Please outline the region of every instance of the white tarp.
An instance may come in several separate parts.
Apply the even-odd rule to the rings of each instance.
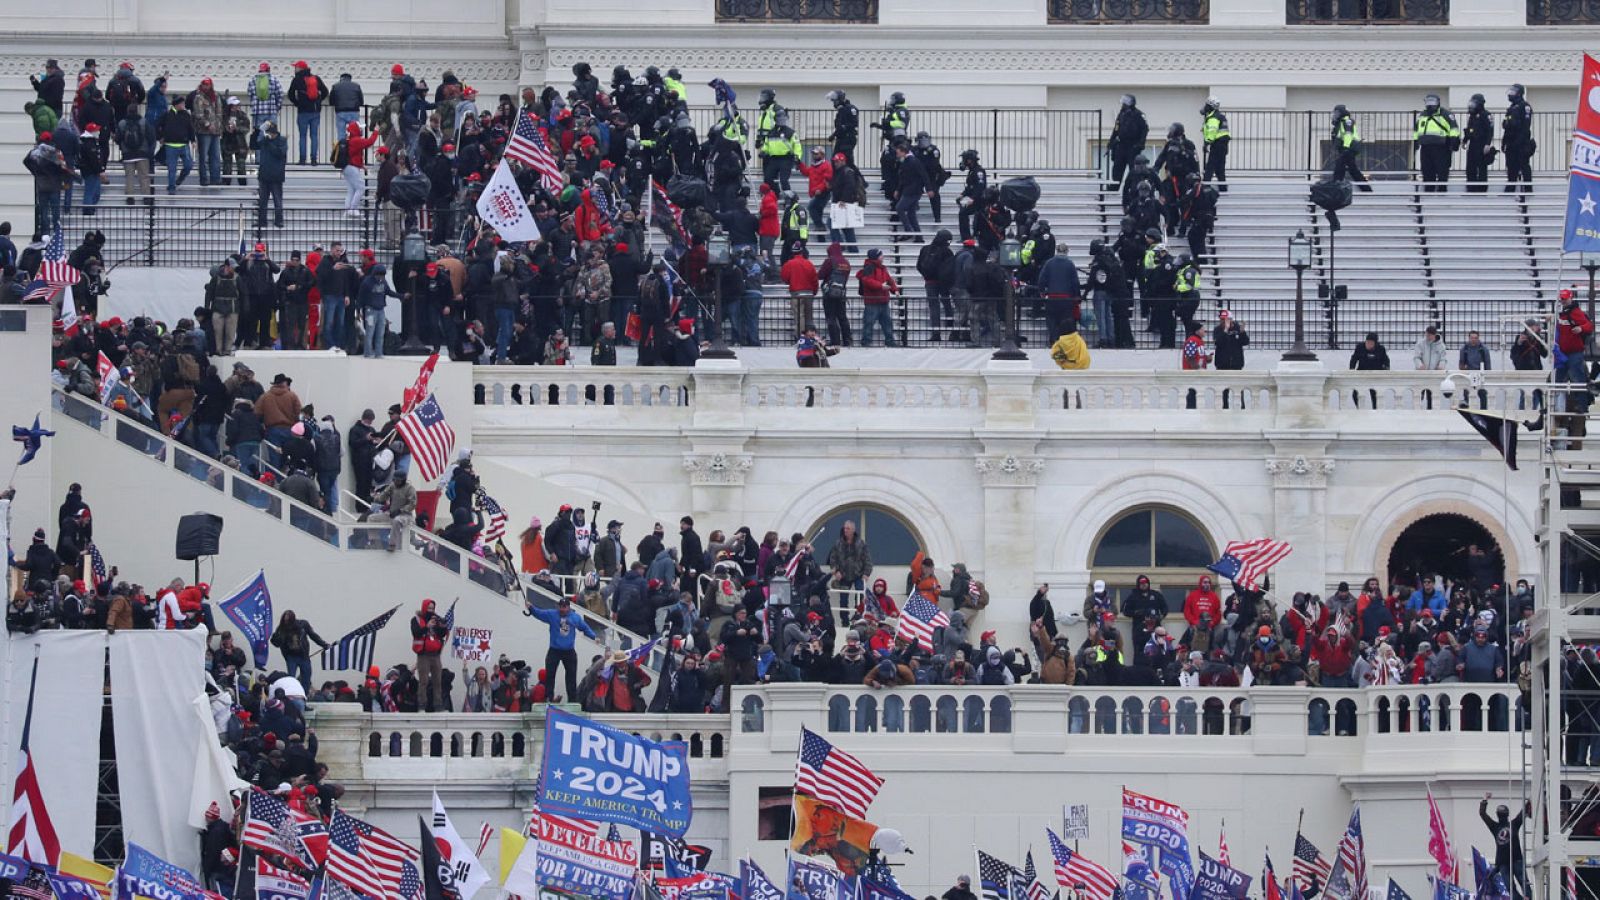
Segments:
[[[101,631],[59,631],[11,636],[6,644],[4,742],[0,751],[6,787],[0,795],[5,812],[0,821],[9,822],[17,759],[28,702],[30,676],[36,657],[39,664],[29,748],[43,798],[63,850],[92,858],[93,850],[104,681],[104,658],[107,636]]]
[[[213,727],[195,711],[193,700],[204,691],[205,630],[181,631],[134,631],[118,633],[110,638],[110,660],[116,752],[124,838],[191,872],[199,872],[199,842],[196,830],[188,823],[192,788],[196,782],[195,769],[203,763],[200,753],[201,739],[209,729],[211,742],[217,741]]]

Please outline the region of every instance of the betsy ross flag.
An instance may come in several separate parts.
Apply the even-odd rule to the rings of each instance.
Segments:
[[[384,627],[398,609],[397,605],[384,613],[341,638],[321,652],[320,665],[324,669],[367,671],[372,664],[375,649],[376,633]]]
[[[1265,572],[1293,552],[1289,542],[1263,538],[1246,542],[1231,542],[1227,544],[1220,559],[1206,568],[1249,590],[1254,590],[1258,580]]]
[[[59,225],[52,233],[44,252],[38,272],[28,286],[22,302],[50,302],[59,290],[80,280],[82,274],[67,261],[62,232]],[[75,306],[71,304],[70,292],[63,304],[61,323],[68,334],[75,334],[78,321]],[[71,309],[71,321],[67,321],[69,305]]]
[[[420,853],[381,829],[336,809],[329,826],[330,846],[326,870],[327,877],[366,896],[409,900],[421,892]]]
[[[1071,850],[1054,832],[1047,828],[1047,836],[1049,840],[1057,881],[1061,888],[1075,890],[1078,885],[1083,885],[1083,890],[1078,892],[1081,900],[1111,900],[1118,888],[1119,880],[1114,873],[1102,866]]]
[[[913,594],[902,608],[898,626],[898,635],[919,644],[925,651],[932,652],[933,648],[932,638],[936,630],[950,625],[950,618],[942,609],[919,594]]]
[[[411,454],[423,482],[433,482],[444,472],[455,444],[456,435],[447,423],[434,395],[430,394],[397,422],[396,428]]]
[[[503,508],[489,495],[485,492],[479,491],[480,505],[485,518],[485,525],[481,536],[485,546],[491,545],[505,535],[508,518]]]
[[[1297,833],[1295,843],[1292,876],[1295,883],[1304,888],[1309,889],[1315,883],[1319,888],[1326,885],[1331,872],[1332,865],[1321,853],[1319,849],[1301,834]]]
[[[826,740],[802,726],[801,741],[796,763],[794,789],[828,805],[853,818],[863,819],[884,781],[855,757],[835,748]]]
[[[531,167],[540,175],[541,183],[548,192],[555,193],[561,189],[563,180],[559,165],[547,145],[536,124],[531,112],[523,111],[519,116],[515,127],[504,150],[504,157],[517,160]]]
[[[30,749],[31,724],[37,683],[38,660],[36,655],[30,677],[30,686],[18,757],[11,811],[7,853],[32,862],[57,866],[62,848],[43,798]]]
[[[1368,890],[1367,871],[1362,830],[1360,820],[1359,807],[1354,807],[1346,831],[1339,843],[1333,868],[1324,892],[1330,900],[1365,900]]]
[[[1429,814],[1428,853],[1437,863],[1439,877],[1453,883],[1458,883],[1457,864],[1452,846],[1442,814],[1431,791],[1431,785],[1427,790]]]

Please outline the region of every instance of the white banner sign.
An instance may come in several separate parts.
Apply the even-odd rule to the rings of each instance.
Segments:
[[[513,176],[508,164],[502,159],[490,181],[478,200],[477,211],[484,222],[495,230],[501,238],[511,242],[534,241],[541,237],[541,232]]]
[[[1087,804],[1064,806],[1064,824],[1063,837],[1072,840],[1086,840],[1089,836],[1089,808]]]
[[[456,626],[451,637],[451,652],[453,657],[468,662],[486,661],[492,659],[492,629]]]

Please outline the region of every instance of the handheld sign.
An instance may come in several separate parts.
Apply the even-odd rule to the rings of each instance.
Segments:
[[[628,826],[681,839],[693,818],[686,746],[682,741],[657,743],[552,707],[547,707],[545,739],[539,806],[544,813]]]

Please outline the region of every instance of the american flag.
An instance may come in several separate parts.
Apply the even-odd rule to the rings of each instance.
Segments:
[[[455,434],[446,421],[434,395],[430,395],[398,421],[397,430],[410,452],[423,482],[433,482],[444,472],[455,443]]]
[[[1247,589],[1255,589],[1258,578],[1274,565],[1288,556],[1293,550],[1288,542],[1263,538],[1246,542],[1231,542],[1227,544],[1220,559],[1206,568]]]
[[[330,827],[330,847],[326,872],[329,878],[370,897],[391,898],[395,900],[410,900],[420,894],[422,886],[419,867],[420,853],[377,827],[348,815],[341,810],[335,810]]]
[[[307,860],[302,856],[288,805],[282,799],[259,788],[252,788],[246,808],[246,814],[240,834],[241,844],[305,864]]]
[[[257,856],[255,870],[258,896],[299,897],[306,897],[311,889],[310,882],[295,872],[275,866],[265,856]]]
[[[913,594],[902,608],[898,628],[899,635],[914,641],[930,653],[933,649],[932,639],[936,629],[950,626],[950,618],[942,609],[919,594]]]
[[[103,557],[97,546],[91,542],[88,548],[90,559],[90,572],[91,588],[97,591],[100,585],[108,580],[108,570]]]
[[[1119,885],[1119,880],[1113,872],[1068,848],[1058,836],[1047,828],[1058,884],[1064,889],[1073,890],[1081,883],[1085,889],[1080,895],[1080,900],[1111,900]]]
[[[1294,881],[1304,888],[1309,889],[1314,881],[1320,887],[1326,885],[1332,867],[1330,862],[1322,855],[1320,850],[1301,834],[1297,833],[1294,847],[1293,876]]]
[[[1230,854],[1226,836],[1225,824],[1225,820],[1222,820],[1219,830],[1219,847],[1218,860],[1223,866],[1227,866],[1231,868]]]
[[[681,235],[683,226],[681,208],[671,202],[660,182],[651,179],[651,193],[647,197],[646,219],[649,224],[665,231],[668,224],[673,224]]]
[[[796,764],[794,789],[825,803],[854,818],[863,819],[884,781],[852,755],[836,749],[827,741],[803,726],[800,748]]]
[[[508,517],[503,508],[490,496],[484,492],[480,492],[481,508],[485,516],[485,526],[481,536],[484,544],[488,546],[499,540],[505,535]]]
[[[80,280],[81,273],[67,262],[62,232],[58,224],[46,246],[38,272],[28,286],[22,302],[48,302],[53,299],[57,291]],[[62,321],[63,328],[74,328],[78,322],[74,306],[71,322],[67,321],[67,307],[64,303]]]
[[[976,851],[980,892],[979,896],[987,900],[1023,900],[1023,898],[1014,896],[1011,889],[1013,879],[1020,877],[1021,873],[1014,867],[980,850]]]
[[[49,877],[49,873],[42,867],[36,865],[29,867],[29,871],[21,882],[12,885],[8,896],[16,898],[28,898],[28,900],[54,900],[55,896]]]
[[[120,379],[118,370],[111,362],[108,356],[101,350],[98,355],[97,365],[99,381],[99,390],[100,402],[104,405],[110,405],[114,391]]]
[[[486,821],[481,824],[480,830],[479,840],[476,848],[475,855],[481,859],[494,833],[494,828]]]
[[[504,157],[517,160],[531,167],[540,174],[542,186],[552,193],[560,191],[563,181],[560,167],[541,135],[531,112],[524,111],[519,115],[514,131],[510,136],[504,152]]]
[[[785,576],[792,584],[800,567],[808,553],[803,553],[798,547],[792,554],[785,567]]]
[[[1013,897],[1017,900],[1050,900],[1052,892],[1038,879],[1038,874],[1030,850],[1026,853],[1024,869],[1013,881]]]
[[[398,609],[396,606],[341,638],[321,653],[320,664],[323,669],[366,671],[371,665],[375,649],[376,632],[383,628]]]
[[[1354,807],[1346,832],[1341,839],[1336,852],[1336,862],[1328,881],[1325,892],[1331,900],[1364,900],[1368,892],[1368,884],[1363,835],[1360,822],[1359,807]]]
[[[1269,854],[1264,854],[1264,867],[1262,879],[1263,900],[1282,900],[1282,895],[1275,874],[1274,868]]]
[[[19,748],[6,852],[25,860],[54,866],[58,864],[61,846],[45,803],[30,750],[30,735],[39,660],[35,657],[30,678],[30,688]]]

